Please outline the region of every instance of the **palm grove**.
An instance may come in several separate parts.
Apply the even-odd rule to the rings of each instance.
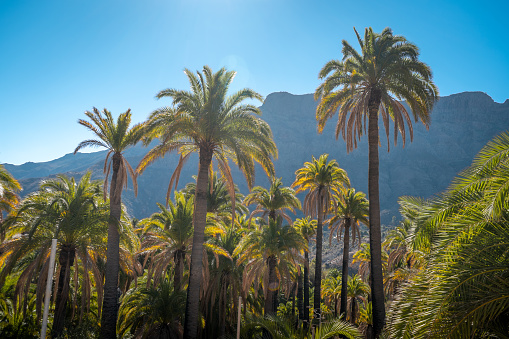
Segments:
[[[270,126],[260,118],[261,111],[249,101],[264,99],[250,88],[228,94],[235,72],[222,69],[214,73],[208,66],[195,73],[185,69],[191,90],[164,89],[156,97],[170,102],[152,113],[144,123],[132,126],[130,110],[114,118],[110,111],[94,109],[78,122],[93,133],[93,138],[80,142],[75,151],[90,145],[108,149],[104,164],[105,181],[93,181],[89,172],[80,179],[58,176],[41,183],[39,190],[19,201],[20,184],[0,165],[0,287],[0,332],[4,338],[39,337],[52,237],[58,240],[48,336],[55,338],[95,337],[106,338],[227,338],[235,335],[239,319],[241,337],[302,338],[366,337],[425,338],[501,337],[509,331],[509,269],[507,211],[509,136],[501,135],[482,149],[470,168],[459,174],[448,190],[429,200],[411,197],[400,197],[402,221],[382,238],[378,186],[379,118],[389,140],[389,127],[393,128],[395,144],[400,133],[404,145],[407,131],[412,140],[412,118],[429,126],[431,109],[438,96],[429,67],[418,59],[418,47],[387,29],[378,34],[367,28],[363,36],[357,33],[359,51],[343,40],[342,59],[329,61],[318,74],[323,83],[316,89],[318,132],[322,131],[327,121],[337,113],[336,138],[341,135],[352,152],[363,135],[368,133],[369,155],[368,195],[355,191],[339,161],[326,154],[313,156],[297,172],[290,188],[275,174],[273,161],[278,157]],[[137,178],[153,162],[166,155],[180,158],[170,178],[166,201],[158,205],[160,211],[142,220],[131,219],[122,203],[122,191],[129,183],[137,190]],[[342,270],[322,268],[322,248],[324,229],[330,235],[328,240],[342,243]],[[194,152],[199,156],[196,180],[177,191],[181,170]],[[137,143],[150,144],[157,140],[139,164],[129,164],[122,152]],[[231,164],[241,169],[251,193],[241,195],[232,177]],[[266,172],[271,187],[254,186],[255,167]],[[369,229],[369,242],[359,232],[363,226]],[[305,217],[291,218],[301,209]]]

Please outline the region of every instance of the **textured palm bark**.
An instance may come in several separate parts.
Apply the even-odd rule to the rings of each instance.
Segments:
[[[70,272],[74,262],[75,254],[75,249],[71,246],[67,245],[63,245],[60,251],[59,258],[60,271],[56,296],[54,318],[52,330],[52,337],[57,338],[62,332],[64,327],[67,304],[69,296]]]
[[[349,260],[350,231],[351,219],[347,217],[347,220],[345,220],[344,243],[342,267],[342,282],[341,291],[340,314],[345,316],[343,319],[346,319],[347,307],[347,298],[348,282]]]
[[[381,236],[380,215],[379,192],[379,153],[378,155],[379,139],[378,112],[381,100],[381,93],[378,89],[373,89],[368,104],[369,115],[368,130],[368,134],[369,152],[368,156],[369,162],[368,181],[370,236],[371,270],[371,283],[373,315],[373,337],[378,338],[385,324],[385,311],[383,287],[382,258],[381,260]]]
[[[305,261],[304,272],[303,281],[304,279],[303,285],[304,293],[303,308],[304,314],[303,319],[304,327],[306,330],[309,326],[309,302],[310,298],[309,293],[309,255],[308,251],[305,251]]]
[[[297,283],[294,283],[292,289],[291,295],[292,305],[292,312],[291,310],[292,319],[296,318],[295,317],[295,305],[296,299],[295,301],[296,293]]]
[[[228,304],[227,303],[227,294],[229,286],[229,285],[228,281],[224,281],[221,285],[221,293],[224,294],[220,298],[221,304],[220,302],[218,315],[219,317],[220,337],[224,337],[226,334],[226,320]]]
[[[118,173],[120,168],[121,158],[120,152],[113,155],[113,170],[110,188],[110,215],[108,225],[108,231],[104,293],[101,322],[100,339],[116,339],[116,326],[118,311],[118,287],[119,265],[119,242],[120,238],[118,229],[121,215],[121,189],[117,191],[117,185],[121,184],[118,179]]]
[[[182,288],[181,284],[182,284],[183,277],[184,271],[184,264],[185,252],[180,250],[178,250],[175,254],[175,262],[174,283],[174,289],[177,290],[181,290]]]
[[[298,319],[303,321],[304,317],[303,298],[304,291],[303,284],[303,273],[304,272],[300,271],[297,278],[298,279],[297,284],[297,299]]]
[[[356,320],[357,308],[357,302],[355,297],[356,296],[352,297],[351,306],[351,317],[350,322],[353,324],[355,324]]]
[[[275,315],[277,311],[279,283],[276,270],[277,260],[273,255],[267,259],[267,263],[269,270],[269,275],[267,292],[267,296],[265,300],[264,307],[264,315]]]
[[[323,236],[322,227],[324,210],[322,192],[323,187],[320,187],[318,194],[319,199],[317,209],[317,218],[316,241],[316,253],[315,266],[314,289],[314,320],[317,326],[321,323],[321,291],[322,269],[322,242]]]
[[[191,256],[189,284],[187,294],[184,328],[184,339],[195,339],[198,337],[199,315],[199,309],[200,303],[199,297],[202,279],[202,262],[203,254],[204,232],[206,223],[208,180],[209,169],[212,159],[212,151],[201,147],[199,157],[199,168],[196,188],[194,212],[194,229],[193,244]]]

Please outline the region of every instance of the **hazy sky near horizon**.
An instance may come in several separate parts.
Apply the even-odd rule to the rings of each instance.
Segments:
[[[353,26],[361,32],[370,25],[377,33],[387,26],[417,45],[421,51],[420,59],[430,65],[441,96],[467,91],[484,91],[499,103],[509,98],[509,39],[507,23],[508,1],[469,1],[463,0],[425,1],[347,1],[253,0],[66,0],[24,1],[0,0],[0,163],[17,164],[48,161],[72,152],[80,141],[94,137],[76,121],[85,117],[83,112],[93,107],[109,109],[115,116],[131,107],[134,122],[141,122],[155,109],[169,104],[169,99],[155,100],[155,94],[165,88],[189,89],[184,67],[196,72],[208,64],[214,71],[224,66],[238,72],[231,90],[249,87],[266,96],[272,92],[285,91],[294,94],[313,93],[319,82],[316,74],[328,60],[341,58],[341,40],[345,39],[357,48]]]

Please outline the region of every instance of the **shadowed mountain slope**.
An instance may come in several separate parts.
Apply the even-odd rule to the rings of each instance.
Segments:
[[[394,215],[398,217],[397,197],[404,195],[420,196],[426,198],[446,189],[454,176],[469,165],[477,152],[496,135],[509,128],[509,99],[502,104],[494,102],[487,94],[479,92],[467,92],[441,98],[435,106],[429,131],[420,123],[414,125],[414,142],[408,141],[403,149],[400,137],[397,146],[393,146],[391,133],[391,149],[388,153],[385,133],[381,131],[380,168],[380,195],[383,224],[389,223]],[[290,186],[295,177],[294,173],[306,161],[310,161],[313,154],[316,158],[323,153],[329,153],[349,175],[353,186],[359,191],[367,192],[367,136],[363,136],[357,149],[347,155],[345,142],[340,138],[336,141],[334,134],[337,116],[329,121],[322,135],[317,134],[315,115],[316,104],[312,94],[299,95],[281,92],[269,94],[261,108],[263,112],[262,118],[270,124],[279,150],[279,158],[275,163],[277,176],[282,177],[285,185]],[[27,163],[17,166],[5,164],[5,168],[22,183],[25,195],[35,190],[41,179],[61,173],[80,176],[88,169],[93,170],[95,178],[101,178],[105,151],[91,153],[68,154],[58,159],[43,163]],[[139,179],[139,191],[136,199],[131,186],[123,197],[131,213],[137,218],[146,217],[157,210],[156,202],[163,202],[170,177],[177,163],[177,154],[171,154],[149,166]],[[180,180],[179,188],[183,187],[197,172],[197,156],[186,164]],[[125,152],[126,157],[134,168],[149,149],[137,146]],[[234,171],[234,177],[242,192],[247,193],[247,185],[239,171]],[[259,169],[256,178],[256,185],[268,186],[268,180]]]

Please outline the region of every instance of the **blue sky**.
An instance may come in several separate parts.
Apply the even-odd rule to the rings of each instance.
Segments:
[[[188,84],[182,69],[199,70],[206,64],[216,70],[223,66],[238,71],[232,90],[248,86],[265,96],[273,92],[284,91],[296,94],[312,93],[319,84],[317,76],[320,69],[328,60],[340,58],[341,39],[346,39],[356,47],[353,26],[361,31],[370,25],[377,32],[388,26],[417,45],[421,51],[421,60],[430,65],[441,96],[467,91],[484,91],[499,103],[509,98],[509,39],[507,21],[509,1],[343,1],[257,0],[64,0],[26,1],[0,0],[0,163],[20,164],[29,161],[38,162],[51,160],[72,152],[80,141],[90,138],[91,134],[76,123],[85,110],[108,108],[115,115],[131,107],[134,122],[143,122],[151,111],[170,102],[154,99],[155,93],[166,88],[188,89]]]

